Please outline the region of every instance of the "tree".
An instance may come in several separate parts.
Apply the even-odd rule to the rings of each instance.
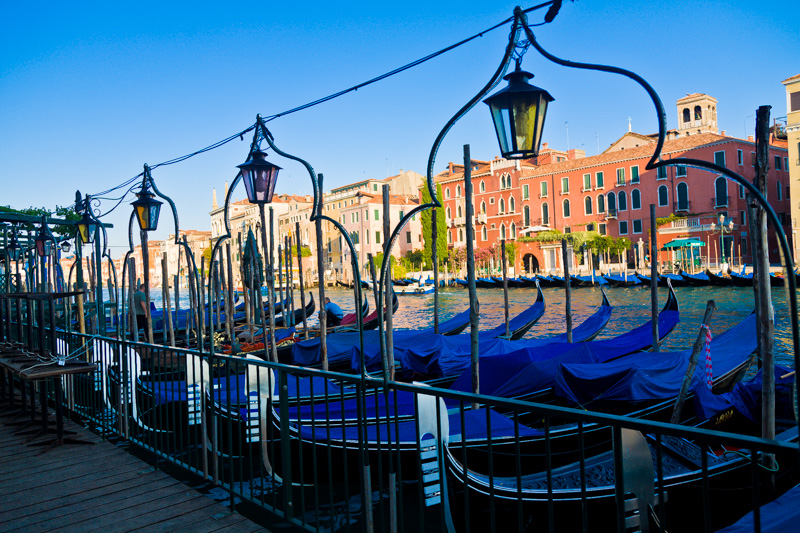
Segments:
[[[69,221],[78,221],[81,217],[72,208],[56,206],[55,211],[52,211],[46,208],[41,208],[31,207],[24,209],[14,209],[9,206],[0,206],[0,212],[40,217],[45,216],[51,216],[63,218]],[[60,224],[55,225],[50,228],[54,235],[61,237],[73,237],[76,231],[74,226]],[[38,231],[39,224],[24,223],[17,226],[21,229],[32,231]]]
[[[301,257],[305,258],[306,257],[310,257],[312,254],[309,246],[301,246]],[[293,245],[291,252],[294,259],[297,255],[297,245]]]
[[[437,240],[437,255],[440,263],[445,261],[448,256],[447,239],[447,227],[445,217],[444,207],[436,208]],[[422,225],[424,246],[423,251],[423,258],[426,264],[432,268],[432,226],[433,210],[429,209],[421,212],[421,219]],[[423,204],[432,202],[432,198],[428,187],[424,186],[421,190],[421,201]],[[436,192],[437,198],[442,199],[441,185],[436,183]]]

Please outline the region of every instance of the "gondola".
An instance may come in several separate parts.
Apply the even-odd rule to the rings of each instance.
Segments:
[[[706,269],[705,273],[709,280],[710,285],[715,286],[719,286],[723,287],[728,286],[732,286],[733,282],[730,275],[721,273],[719,274],[715,274],[708,269]]]
[[[629,274],[625,276],[617,274],[610,274],[602,276],[608,283],[608,284],[614,287],[633,287],[641,284],[642,281],[637,274]]]
[[[307,319],[311,317],[315,309],[315,303],[313,293],[309,292],[309,300],[305,308],[305,315]],[[302,324],[303,316],[303,309],[294,309],[291,325]],[[285,314],[275,317],[275,327],[286,327],[285,320]]]
[[[688,285],[687,281],[680,275],[668,273],[665,273],[660,275],[658,282],[660,287],[666,287],[669,280],[673,287],[684,287]]]
[[[545,516],[552,518],[557,529],[567,531],[580,530],[582,515],[587,518],[589,524],[603,524],[609,527],[616,523],[614,451],[609,446],[595,452],[586,451],[586,459],[557,466],[550,471],[530,469],[525,472],[486,475],[487,469],[476,460],[464,465],[458,439],[451,439],[450,443],[445,442],[449,489],[457,509],[464,500],[464,490],[469,491],[471,527],[486,526],[488,505],[494,505],[495,526],[499,530],[516,527],[520,509],[523,523],[529,523]],[[633,507],[640,509],[640,518],[650,521],[658,505],[665,505],[670,517],[670,530],[683,531],[699,529],[696,510],[705,496],[712,499],[712,507],[749,506],[752,502],[753,471],[750,454],[744,449],[734,453],[713,441],[705,444],[663,434],[658,441],[655,436],[622,429],[622,443],[626,450],[623,466],[626,490],[633,492]],[[761,422],[753,421],[737,410],[725,407],[708,420],[698,423],[687,413],[684,424],[742,434],[760,435]],[[797,451],[779,454],[775,477],[779,484],[793,483],[797,465]],[[797,442],[797,430],[793,418],[779,417],[776,441]],[[747,411],[760,414],[760,402],[753,402],[757,395],[745,392],[734,405],[747,407]],[[714,531],[735,519],[734,513],[716,513],[709,520]],[[660,502],[656,497],[659,484],[655,466],[657,454],[660,459],[663,476],[663,489],[668,498]],[[791,413],[791,387],[784,386],[779,400],[783,414]],[[759,483],[769,483],[770,472],[762,471]],[[703,395],[698,395],[690,403],[703,402]],[[489,504],[485,496],[491,493],[493,502]],[[705,483],[711,492],[703,493]],[[516,431],[523,432],[528,428],[519,427]],[[585,487],[580,486],[580,479],[585,480]]]
[[[557,287],[558,285],[549,274],[548,276],[536,275],[534,279],[539,282],[539,285],[544,288]]]
[[[476,288],[498,288],[499,286],[495,281],[489,278],[477,278],[475,284],[476,282]]]
[[[515,278],[506,278],[506,283],[509,288],[521,288],[526,284],[522,280]],[[503,286],[503,278],[494,276],[491,279],[498,284],[501,289]]]
[[[735,286],[749,287],[753,286],[753,274],[747,274],[734,272],[730,272],[731,284]]]
[[[550,275],[549,278],[549,282],[551,287],[556,287],[561,288],[565,287],[565,280],[563,277],[555,275]]]
[[[571,275],[571,283],[573,286],[580,287],[602,286],[610,284],[603,276],[593,275]]]
[[[708,276],[703,272],[696,274],[690,274],[682,270],[678,273],[684,280],[688,286],[698,287],[699,286],[706,286],[710,285],[710,280]]]

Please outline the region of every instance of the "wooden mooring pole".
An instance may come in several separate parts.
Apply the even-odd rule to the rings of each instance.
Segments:
[[[659,315],[658,297],[657,264],[658,261],[656,208],[655,204],[650,204],[650,261],[651,265],[650,272],[651,312],[652,336],[652,352],[660,352]]]
[[[505,239],[501,239],[501,259],[503,283],[504,303],[504,312],[505,334],[506,338],[510,337],[509,312],[508,287],[507,274],[506,240]],[[569,336],[569,329],[568,334]]]
[[[327,323],[325,294],[324,271],[324,263],[322,255],[323,248],[322,219],[318,216],[315,221],[315,234],[317,246],[318,289],[319,293],[319,300],[320,354],[322,369],[328,371],[328,363],[326,339],[326,331]],[[323,173],[318,174],[318,183],[321,191],[323,189]],[[360,313],[360,307],[356,312]]]
[[[303,272],[302,247],[300,233],[300,224],[297,220],[295,229],[296,237],[298,268],[299,282],[301,305],[302,313],[303,333],[304,339],[308,339],[308,329],[307,322],[305,298],[304,294],[305,288]],[[360,301],[357,305],[357,311],[360,305]]]
[[[567,333],[567,342],[572,344],[573,340],[572,324],[571,303],[571,278],[569,264],[570,265],[568,248],[566,239],[562,239],[561,243],[562,253],[562,259],[564,274],[565,300],[565,314]]]
[[[476,289],[474,249],[473,238],[474,234],[473,219],[474,214],[473,201],[473,191],[471,177],[471,164],[470,145],[463,146],[464,162],[464,169],[466,220],[466,234],[467,276],[470,306],[470,345],[472,380],[472,392],[477,395],[480,389],[479,378],[479,303],[477,298]]]

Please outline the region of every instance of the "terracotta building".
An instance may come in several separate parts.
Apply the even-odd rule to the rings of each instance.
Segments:
[[[707,244],[699,249],[703,265],[717,266],[723,257],[734,260],[734,264],[751,263],[744,190],[732,181],[700,169],[675,166],[646,171],[646,165],[655,148],[656,136],[628,132],[601,154],[589,157],[577,150],[563,152],[551,149],[544,143],[539,158],[525,161],[473,161],[472,176],[475,212],[475,247],[488,248],[501,239],[519,240],[518,266],[527,271],[550,271],[561,268],[558,246],[526,241],[525,237],[549,228],[565,232],[591,230],[615,237],[625,236],[635,244],[642,238],[643,244],[632,247],[625,259],[631,264],[635,263],[634,253],[649,253],[645,244],[650,226],[649,204],[656,205],[656,218],[681,217],[659,228],[657,235],[659,248],[671,240],[683,237],[698,238]],[[687,157],[720,163],[753,181],[755,145],[752,139],[744,140],[716,133],[716,99],[696,93],[678,101],[679,129],[670,131],[662,151],[663,159]],[[442,185],[444,207],[448,224],[448,245],[465,246],[465,209],[463,193],[463,167],[452,165],[435,179]],[[785,142],[772,138],[769,152],[768,199],[790,233],[790,214],[788,156]],[[771,233],[769,249],[771,263],[780,263],[777,241]],[[733,230],[721,236],[711,224],[719,222],[720,214]],[[662,263],[670,264],[676,259],[672,252],[662,252],[659,257]]]

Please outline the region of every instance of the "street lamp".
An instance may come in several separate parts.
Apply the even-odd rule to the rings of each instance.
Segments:
[[[262,205],[267,203],[271,203],[277,179],[278,174],[281,168],[271,163],[266,160],[266,153],[257,148],[257,142],[256,139],[246,162],[237,166],[241,171],[244,184],[248,198],[250,203]],[[257,128],[257,137],[259,132]]]
[[[155,195],[149,189],[149,182],[151,178],[149,166],[145,165],[144,175],[141,190],[136,194],[138,199],[132,202],[141,231],[153,231],[157,228],[159,215],[162,202],[155,199]]]
[[[538,156],[548,103],[555,99],[545,90],[529,84],[528,80],[534,75],[520,69],[521,58],[517,58],[515,70],[503,78],[508,81],[508,86],[483,100],[490,108],[495,130],[503,157],[507,159],[518,159]]]
[[[92,244],[98,224],[89,213],[87,207],[83,212],[81,220],[77,224],[78,233],[82,244]]]
[[[726,218],[724,214],[719,214],[718,219],[718,223],[712,222],[711,227],[712,232],[719,235],[721,262],[722,270],[726,269],[727,262],[725,254],[725,240],[724,238],[725,234],[731,233],[733,229],[734,223],[732,218],[729,218],[726,223]]]
[[[46,223],[43,219],[42,225],[37,235],[34,239],[35,246],[39,257],[46,257],[50,255],[52,251],[53,240],[52,235],[48,235],[49,231],[46,230]]]

